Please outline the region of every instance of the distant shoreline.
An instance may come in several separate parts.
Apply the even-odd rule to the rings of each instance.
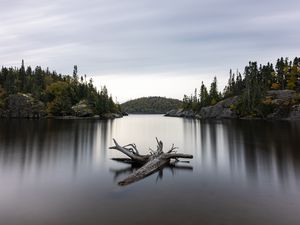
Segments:
[[[233,119],[256,120],[300,120],[300,110],[299,95],[295,91],[289,90],[277,90],[275,91],[268,91],[263,104],[269,110],[265,110],[266,114],[260,115],[254,114],[244,115],[239,112],[237,108],[237,104],[239,104],[239,96],[230,97],[223,100],[211,106],[202,107],[200,110],[194,111],[190,109],[182,109],[172,110],[165,114],[165,116],[174,117],[179,117],[199,119]]]

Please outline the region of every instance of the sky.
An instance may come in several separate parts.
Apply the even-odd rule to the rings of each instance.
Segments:
[[[19,66],[23,58],[26,65],[47,67],[63,74],[71,74],[74,64],[78,66],[79,75],[87,74],[98,88],[105,85],[116,100],[121,103],[127,100],[145,96],[162,96],[182,99],[183,95],[193,93],[194,89],[200,86],[202,80],[208,87],[214,76],[218,78],[219,91],[223,89],[227,81],[230,68],[234,70],[238,69],[242,72],[249,61],[258,61],[258,63],[274,62],[280,56],[292,58],[300,55],[300,0],[253,0],[249,1],[243,0],[88,0],[84,1],[70,0],[0,0],[0,66]]]

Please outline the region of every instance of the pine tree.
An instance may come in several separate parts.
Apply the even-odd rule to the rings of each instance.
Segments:
[[[211,84],[209,93],[210,103],[212,105],[216,104],[220,99],[220,98],[217,87],[217,79],[218,78],[214,77],[213,82]]]
[[[73,78],[76,83],[78,80],[78,69],[77,65],[74,65],[73,72]]]
[[[284,69],[286,65],[286,63],[283,58],[282,56],[281,58],[277,60],[276,67],[277,78],[277,82],[279,83],[281,89],[285,89],[286,78],[285,77]]]
[[[207,89],[203,82],[203,80],[201,85],[200,92],[200,107],[204,107],[208,105],[209,105],[209,98]]]

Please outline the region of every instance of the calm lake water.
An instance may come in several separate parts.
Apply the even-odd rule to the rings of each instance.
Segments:
[[[263,121],[202,121],[178,118],[167,118],[160,115],[136,115],[108,121],[88,120],[0,120],[0,225],[95,224],[100,225],[121,224],[182,224],[226,225],[240,224],[300,224],[300,123],[284,121],[269,122]],[[149,148],[156,149],[155,136],[163,141],[166,151],[173,143],[180,148],[178,152],[193,154],[194,158],[189,163],[183,162],[179,163],[177,168],[166,168],[136,183],[124,187],[118,186],[118,182],[127,176],[133,169],[128,165],[110,159],[114,157],[122,157],[121,153],[108,149],[112,144],[112,138],[117,139],[120,144],[136,143],[141,153],[147,153]]]

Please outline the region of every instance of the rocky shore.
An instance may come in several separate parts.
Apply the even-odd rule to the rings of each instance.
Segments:
[[[16,94],[10,95],[5,99],[5,104],[0,109],[0,118],[23,118],[36,119],[43,118],[66,119],[110,119],[119,118],[123,117],[123,113],[105,113],[101,115],[94,115],[93,111],[86,101],[84,99],[72,107],[72,113],[64,115],[64,113],[60,116],[53,116],[48,114],[44,103],[35,99],[29,94],[18,93],[20,94]]]
[[[290,90],[275,90],[271,91],[268,91],[266,96],[264,100],[263,99],[263,104],[271,110],[265,117],[260,117],[260,119],[279,120],[300,120],[300,103],[299,94],[294,91]],[[238,118],[243,119],[258,119],[259,117],[245,117],[240,116],[236,108],[237,103],[238,105],[239,97],[237,96],[225,99],[212,106],[204,107],[199,111],[195,112],[191,110],[186,111],[182,109],[172,110],[166,113],[165,116],[176,117],[192,118],[201,119],[234,119]]]

